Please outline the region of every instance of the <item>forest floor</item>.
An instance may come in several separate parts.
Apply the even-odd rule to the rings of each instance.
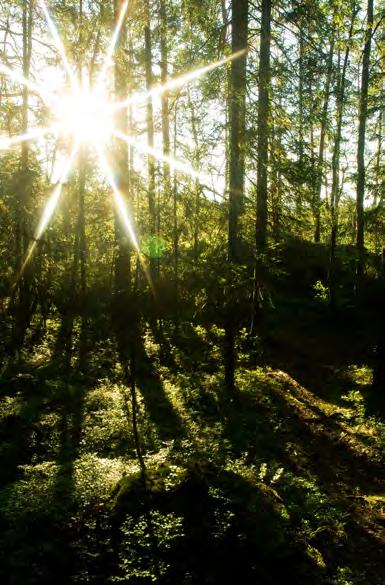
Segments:
[[[20,356],[3,370],[0,386],[0,581],[5,585],[67,583],[153,583],[186,584],[243,583],[279,584],[384,585],[385,575],[385,423],[366,414],[365,401],[372,373],[352,346],[353,329],[287,313],[269,325],[269,334],[262,345],[251,352],[246,339],[240,342],[237,374],[238,398],[230,404],[225,398],[221,366],[223,332],[216,327],[183,325],[176,336],[169,324],[155,330],[143,326],[142,347],[138,347],[137,390],[139,431],[147,472],[144,486],[133,440],[131,403],[107,320],[93,325],[74,320],[70,347],[63,350],[63,322],[52,318],[44,331],[36,319]]]

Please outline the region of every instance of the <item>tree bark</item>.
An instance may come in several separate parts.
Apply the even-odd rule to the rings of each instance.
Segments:
[[[338,231],[338,219],[340,194],[340,153],[342,130],[342,126],[345,102],[346,74],[349,59],[354,23],[357,11],[354,5],[347,41],[342,68],[341,70],[339,56],[339,75],[337,87],[336,104],[336,125],[335,136],[332,160],[332,175],[331,198],[330,208],[331,214],[331,231],[330,248],[329,271],[328,279],[329,299],[330,306],[334,308],[335,302],[335,260]]]
[[[155,189],[155,165],[154,158],[150,155],[147,157],[148,183],[149,225],[151,241],[150,248],[150,273],[152,280],[154,280],[157,263],[155,255],[156,249],[155,236],[156,238],[156,212]],[[145,10],[145,26],[144,30],[145,44],[145,67],[146,89],[149,93],[153,84],[152,61],[152,44],[150,16],[149,0],[145,0],[144,8]],[[150,94],[147,100],[146,120],[147,130],[147,144],[149,149],[153,149],[154,145],[154,129],[153,106],[152,97]]]
[[[231,272],[232,264],[240,262],[239,237],[239,219],[243,205],[244,191],[245,157],[245,114],[246,92],[246,70],[247,58],[246,53],[231,62],[230,84],[229,91],[230,96],[229,103],[230,110],[229,115],[230,130],[229,135],[230,142],[229,147],[229,208],[228,231],[228,256],[230,272],[225,313],[225,341],[224,352],[225,382],[228,394],[233,397],[235,390],[234,376],[235,366],[235,347],[236,325],[234,314],[233,286]],[[247,48],[248,36],[248,0],[232,0],[232,49],[233,53]]]
[[[368,106],[368,94],[370,70],[370,64],[371,44],[373,24],[373,8],[374,0],[368,0],[367,9],[367,17],[365,39],[365,45],[363,51],[360,97],[359,110],[359,122],[358,135],[357,158],[357,174],[356,197],[357,233],[356,243],[358,254],[358,265],[357,276],[358,282],[362,275],[364,264],[364,207],[365,185],[365,146],[366,126]]]
[[[230,125],[229,164],[229,232],[228,243],[229,259],[236,262],[240,260],[239,253],[239,218],[243,207],[245,159],[245,110],[246,88],[246,66],[247,58],[245,54],[231,62],[230,85],[229,91],[230,95],[230,112],[229,121]],[[233,0],[232,5],[232,53],[236,52],[247,48],[248,34],[248,0]]]
[[[118,297],[129,292],[130,288],[131,272],[131,245],[125,232],[120,218],[116,213],[115,217],[116,249],[115,274],[115,293]],[[115,98],[118,102],[126,99],[128,90],[126,65],[124,51],[124,43],[126,27],[124,22],[117,44],[115,53],[114,76]],[[115,161],[115,173],[117,186],[123,198],[128,202],[130,197],[129,189],[128,168],[128,149],[127,145],[124,141],[120,141],[114,145]],[[116,115],[116,126],[123,135],[127,133],[128,128],[127,113],[125,108],[120,108]],[[115,22],[117,22],[122,4],[124,0],[114,0],[114,14]]]
[[[324,172],[324,164],[325,142],[330,94],[330,89],[332,76],[335,39],[333,34],[330,45],[327,64],[327,69],[323,104],[321,120],[320,135],[320,139],[318,157],[317,182],[316,183],[314,207],[315,219],[315,223],[314,240],[316,243],[320,242],[321,224],[321,216],[320,212],[322,183]]]
[[[267,213],[268,191],[268,146],[269,124],[269,96],[270,74],[270,54],[271,32],[271,0],[262,0],[261,32],[258,83],[259,96],[258,105],[258,119],[257,172],[257,209],[256,232],[256,244],[257,252],[261,251],[265,248],[267,237]]]

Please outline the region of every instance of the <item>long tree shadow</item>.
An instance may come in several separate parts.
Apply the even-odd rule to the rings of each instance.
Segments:
[[[341,396],[352,387],[353,383],[347,372],[347,367],[352,364],[368,363],[371,358],[369,350],[370,344],[369,340],[370,332],[366,327],[364,335],[362,321],[356,316],[352,316],[350,320],[348,315],[332,315],[326,312],[318,313],[314,310],[308,314],[300,317],[294,313],[281,311],[278,316],[267,318],[268,326],[262,340],[264,350],[262,361],[267,365],[287,372],[304,387],[308,388],[318,396],[336,404],[341,404]]]
[[[35,393],[23,393],[22,406],[17,412],[9,414],[2,419],[0,426],[0,486],[10,482],[22,476],[21,466],[30,463],[31,459],[34,454],[36,446],[36,439],[39,435],[39,421],[45,409],[45,401],[43,396]]]
[[[170,371],[177,373],[181,371],[196,371],[211,372],[217,369],[217,361],[212,356],[212,347],[210,341],[198,335],[193,326],[189,323],[185,323],[179,327],[178,333],[170,333],[167,329],[152,326],[151,331],[153,338],[159,346],[159,358],[161,363],[170,369]]]
[[[162,381],[154,366],[152,359],[147,355],[144,343],[142,338],[138,335],[135,348],[137,362],[136,375],[136,384],[139,391],[143,398],[146,410],[150,418],[157,427],[159,435],[162,440],[180,439],[184,436],[185,430],[181,419],[166,392]]]
[[[385,578],[385,566],[380,549],[385,543],[385,534],[380,525],[376,530],[376,522],[373,515],[360,504],[363,500],[356,499],[356,492],[369,494],[385,485],[383,462],[372,460],[340,440],[341,429],[337,421],[331,420],[318,408],[298,394],[291,400],[289,387],[269,388],[267,383],[262,397],[253,393],[242,395],[235,410],[229,418],[225,427],[225,436],[230,442],[234,455],[240,456],[246,452],[248,462],[268,461],[272,464],[292,473],[294,477],[302,478],[306,483],[312,476],[324,494],[331,507],[349,516],[345,526],[346,537],[336,550],[333,538],[316,539],[325,557],[330,559],[333,564],[337,563],[336,555],[343,553],[356,568],[360,570],[356,547],[359,542],[361,565],[371,565],[370,571]],[[297,487],[292,491],[288,491],[288,498],[298,497],[303,502],[306,498],[306,492]]]

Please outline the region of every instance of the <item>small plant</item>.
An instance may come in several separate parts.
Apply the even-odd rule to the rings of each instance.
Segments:
[[[320,302],[325,303],[328,301],[328,290],[327,286],[324,285],[321,280],[317,280],[313,287],[315,299]]]

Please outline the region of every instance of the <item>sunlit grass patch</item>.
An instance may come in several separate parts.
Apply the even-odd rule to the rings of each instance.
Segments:
[[[366,365],[362,365],[358,366],[358,365],[353,364],[347,367],[347,372],[351,380],[356,384],[360,386],[364,386],[372,384],[372,377],[373,375],[372,368]]]
[[[102,455],[107,455],[122,454],[125,450],[126,454],[132,450],[132,444],[131,429],[126,417],[124,401],[122,394],[122,390],[118,384],[114,384],[107,380],[104,380],[95,388],[88,392],[85,398],[84,409],[84,417],[82,427],[81,450],[84,453],[96,453]]]

